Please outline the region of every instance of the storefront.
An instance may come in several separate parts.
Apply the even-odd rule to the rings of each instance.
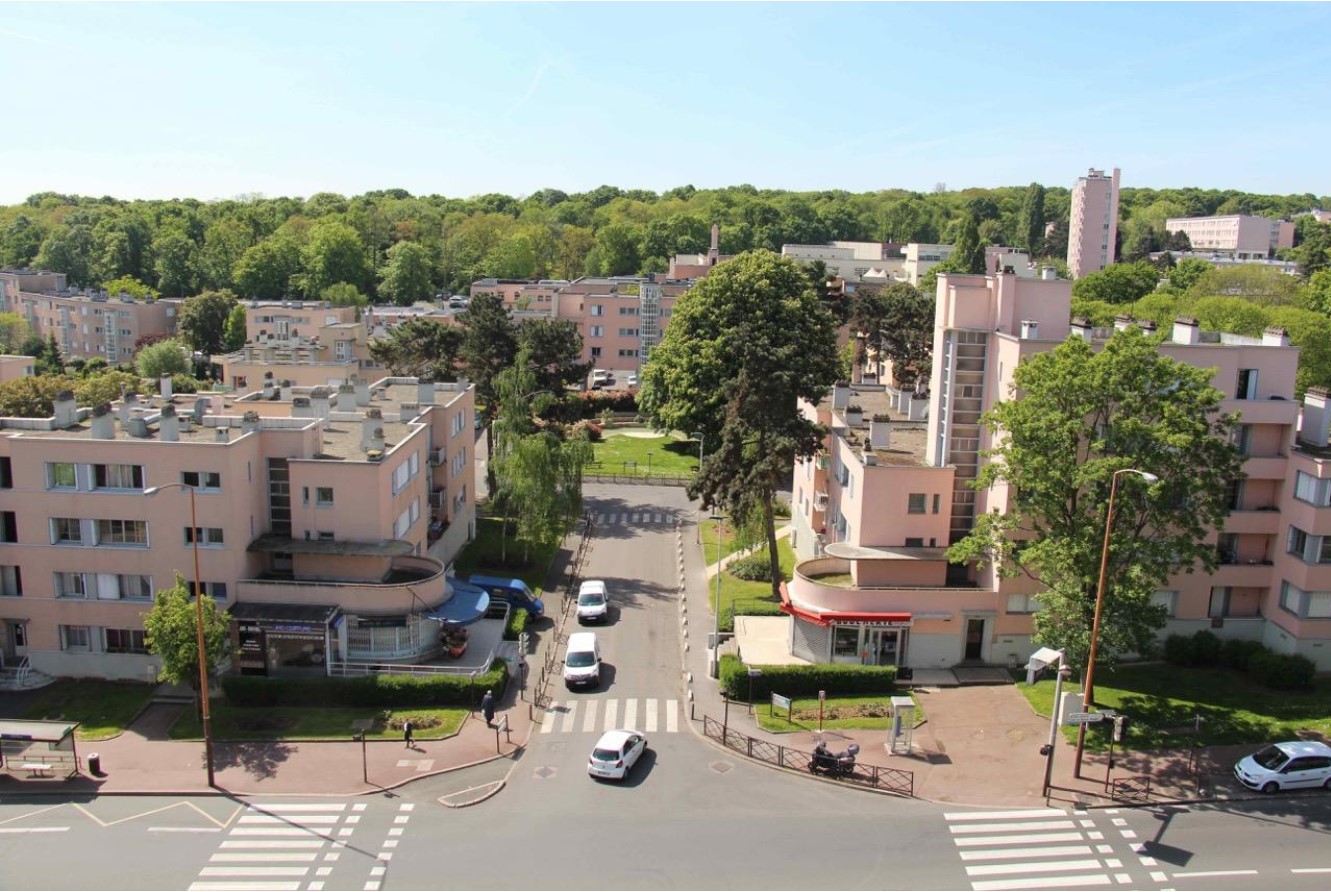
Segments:
[[[243,675],[253,675],[293,677],[326,675],[337,628],[344,620],[339,607],[326,605],[246,603],[237,603],[231,608],[233,649],[236,669]]]
[[[816,612],[796,605],[784,598],[781,609],[792,617],[791,636],[791,654],[817,663],[829,663],[886,666],[906,666],[910,632],[913,622],[912,614],[899,612]]]

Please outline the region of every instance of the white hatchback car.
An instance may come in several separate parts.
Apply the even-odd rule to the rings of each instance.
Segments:
[[[591,777],[623,780],[645,751],[647,746],[647,739],[643,735],[631,730],[621,730],[606,731],[597,742],[589,758],[588,772]]]
[[[1291,741],[1273,744],[1239,761],[1234,768],[1235,777],[1246,787],[1266,793],[1272,793],[1281,790],[1324,786],[1331,790],[1331,746],[1317,741]]]
[[[580,624],[584,624],[596,622],[605,623],[608,617],[608,597],[605,582],[598,580],[585,580],[580,585],[577,601],[577,619]]]

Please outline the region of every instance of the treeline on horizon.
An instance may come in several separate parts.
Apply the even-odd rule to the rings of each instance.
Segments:
[[[1038,185],[948,191],[942,184],[931,193],[891,190],[873,192],[760,190],[748,185],[700,190],[687,185],[661,193],[604,186],[575,195],[547,188],[522,198],[495,193],[465,198],[414,196],[402,189],[385,189],[351,197],[324,192],[305,198],[250,196],[207,202],[191,199],[129,201],[43,192],[0,210],[0,267],[35,267],[64,272],[75,286],[128,288],[150,296],[187,296],[223,289],[245,298],[338,298],[409,304],[442,290],[463,291],[479,277],[573,279],[583,275],[632,275],[666,271],[670,255],[707,251],[712,223],[719,223],[721,253],[841,240],[950,243],[973,222],[983,243],[1006,245],[1060,261],[1066,256],[1070,189]],[[1254,195],[1233,190],[1123,188],[1121,192],[1119,259],[1132,260],[1171,246],[1163,224],[1167,217],[1238,213],[1285,217],[1331,204],[1327,195]],[[1301,217],[1296,238],[1308,232],[1312,217]]]

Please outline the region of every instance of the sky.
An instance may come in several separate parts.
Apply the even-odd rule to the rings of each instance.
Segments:
[[[1331,4],[1325,3],[394,3],[0,3],[0,204],[43,191],[124,198],[347,195],[388,188],[458,197],[496,192],[520,196],[546,187],[577,193],[605,184],[662,191],[678,186],[862,191],[1070,184],[1089,168],[1122,168],[1123,186],[1229,188],[1258,193],[1331,193]]]

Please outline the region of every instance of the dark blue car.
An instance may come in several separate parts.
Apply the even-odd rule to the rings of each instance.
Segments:
[[[515,608],[525,609],[533,616],[543,615],[543,603],[521,579],[496,577],[480,575],[472,575],[468,581],[472,585],[482,588],[490,594],[492,601],[506,602]]]

